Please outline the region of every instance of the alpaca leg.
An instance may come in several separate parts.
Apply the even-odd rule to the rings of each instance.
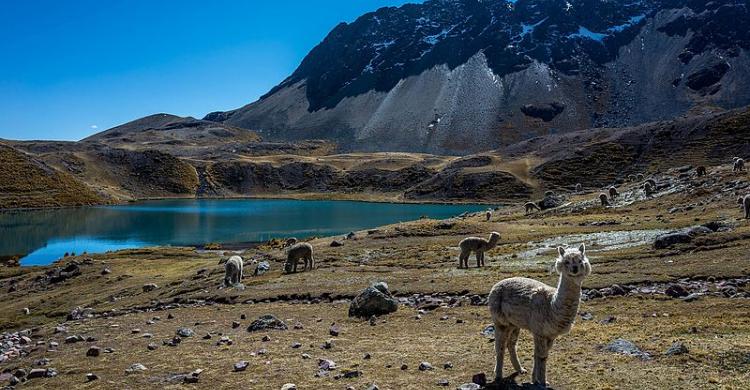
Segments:
[[[546,378],[546,364],[549,351],[554,340],[535,335],[534,338],[535,345],[534,358],[534,367],[532,377],[533,383],[545,386],[547,385]]]
[[[506,328],[502,327],[495,323],[495,349],[496,355],[495,378],[495,383],[501,383],[503,379],[502,375],[504,355],[504,352],[508,334]]]
[[[481,267],[480,266],[481,256],[482,256],[482,252],[478,250],[478,251],[475,252],[476,264],[477,268]]]
[[[297,265],[298,261],[299,260],[295,259],[292,264],[293,264],[293,273],[296,273],[297,271]]]
[[[520,329],[515,327],[511,332],[507,343],[507,347],[511,362],[513,365],[517,373],[522,374],[527,373],[527,370],[522,367],[519,360],[517,356],[517,342],[519,337]]]
[[[311,271],[314,267],[314,258],[312,254],[311,253],[309,257],[310,265],[310,269]]]
[[[462,249],[460,256],[459,254],[459,268],[468,268],[468,260],[469,254],[467,251],[463,251]]]

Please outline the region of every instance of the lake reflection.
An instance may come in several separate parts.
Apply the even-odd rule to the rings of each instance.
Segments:
[[[397,222],[417,219],[422,215],[443,219],[463,213],[484,210],[486,206],[474,205],[401,204],[342,201],[310,201],[288,200],[245,199],[241,200],[172,200],[152,201],[120,206],[108,206],[71,209],[24,211],[0,213],[0,256],[20,255],[23,265],[49,264],[67,253],[100,253],[105,251],[156,245],[193,245],[215,242],[222,243],[266,241],[272,238],[334,235]]]

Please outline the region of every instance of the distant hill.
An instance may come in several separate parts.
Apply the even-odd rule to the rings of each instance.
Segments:
[[[304,58],[298,69],[259,100],[233,111],[209,113],[204,119],[258,131],[268,141],[285,141],[315,138],[333,140],[345,151],[404,151],[459,155],[494,149],[535,137],[590,128],[632,126],[658,120],[669,120],[695,107],[714,106],[732,109],[750,104],[750,11],[746,0],[663,0],[639,1],[581,0],[431,0],[424,3],[385,8],[363,15],[351,24],[341,23]]]
[[[0,141],[0,209],[19,208],[63,207],[98,204],[106,202],[107,198],[100,195],[71,175],[57,170],[31,155],[27,154],[12,147]]]

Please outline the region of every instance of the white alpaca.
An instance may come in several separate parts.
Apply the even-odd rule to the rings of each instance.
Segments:
[[[241,283],[244,276],[243,271],[244,266],[243,261],[241,257],[236,255],[230,257],[225,264],[225,270],[224,285],[225,287],[236,286]]]
[[[733,164],[733,172],[739,172],[744,171],[744,167],[745,163],[744,159],[736,157]]]
[[[516,354],[516,345],[521,328],[530,330],[534,337],[534,364],[532,382],[546,386],[546,361],[554,340],[559,336],[569,332],[575,319],[580,301],[582,280],[591,273],[591,266],[585,254],[585,247],[583,243],[578,249],[570,249],[558,248],[559,256],[555,263],[555,269],[560,275],[557,288],[553,288],[541,282],[532,279],[517,277],[502,280],[493,287],[488,298],[488,304],[495,328],[495,347],[496,355],[495,378],[498,383],[502,381],[502,374],[504,354],[507,348],[512,364],[517,373],[525,373]]]
[[[490,232],[489,240],[478,237],[468,237],[459,242],[459,247],[461,251],[459,258],[459,268],[468,268],[468,259],[472,251],[475,252],[477,267],[484,266],[484,252],[490,250],[496,246],[500,238],[500,234],[496,232]]]
[[[285,264],[285,271],[288,273],[297,273],[297,264],[300,259],[304,259],[304,266],[303,270],[311,270],[314,268],[313,247],[308,243],[298,243],[289,248],[287,255],[287,260]]]
[[[739,197],[737,201],[742,207],[744,212],[744,215],[745,219],[750,219],[750,195],[746,195],[743,197]]]

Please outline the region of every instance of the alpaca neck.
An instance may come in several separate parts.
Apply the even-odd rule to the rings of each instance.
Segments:
[[[558,314],[566,318],[570,323],[574,319],[577,312],[580,300],[581,290],[581,286],[580,281],[562,274],[559,280],[557,290],[552,301],[552,306]]]
[[[499,238],[495,236],[492,236],[486,245],[486,246],[485,250],[489,250],[495,247],[497,244],[499,240]]]

